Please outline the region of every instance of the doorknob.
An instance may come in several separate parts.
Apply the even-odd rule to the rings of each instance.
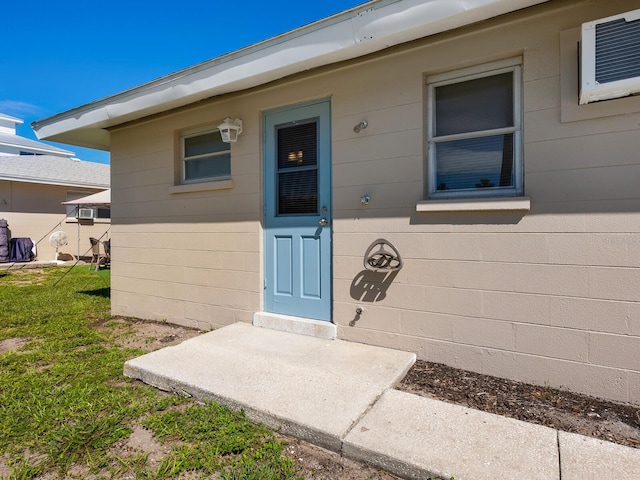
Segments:
[[[325,226],[328,225],[328,220],[325,218],[321,218],[319,221],[319,225],[321,226]]]

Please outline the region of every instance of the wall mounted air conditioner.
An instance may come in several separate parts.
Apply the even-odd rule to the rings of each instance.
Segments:
[[[580,63],[581,71],[579,104],[585,104],[598,101],[622,97],[640,92],[640,9],[582,24],[580,51]]]
[[[93,219],[94,217],[92,208],[79,208],[78,210],[78,214],[77,218],[80,219]]]

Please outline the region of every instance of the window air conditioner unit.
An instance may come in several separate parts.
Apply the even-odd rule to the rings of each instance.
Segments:
[[[582,24],[580,57],[581,71],[579,104],[583,104],[627,96],[640,92],[640,9]]]
[[[78,211],[78,218],[81,219],[93,219],[94,217],[93,213],[93,209],[89,208],[79,208]]]

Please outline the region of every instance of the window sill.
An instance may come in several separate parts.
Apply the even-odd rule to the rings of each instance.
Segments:
[[[530,197],[512,197],[498,198],[494,197],[491,198],[457,199],[433,200],[419,201],[416,206],[416,211],[421,212],[444,212],[467,211],[530,211]]]
[[[169,188],[169,193],[174,194],[189,193],[193,192],[210,191],[226,189],[231,189],[234,185],[232,179],[228,179],[222,180],[208,182],[188,184],[178,185],[173,186]]]

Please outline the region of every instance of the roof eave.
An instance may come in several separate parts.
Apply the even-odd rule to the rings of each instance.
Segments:
[[[25,122],[21,119],[8,115],[0,113],[0,120],[3,121],[8,121],[17,125],[22,124]]]
[[[366,55],[396,45],[450,30],[545,2],[550,0],[468,0],[461,2],[446,0],[377,0],[254,45],[183,70],[137,87],[33,123],[32,126],[38,138],[108,151],[110,147],[108,128],[208,98],[256,87],[299,72]]]
[[[107,184],[85,182],[79,182],[59,180],[51,180],[34,177],[22,176],[0,175],[0,181],[6,181],[50,185],[70,187],[80,188],[101,189],[107,189],[111,186]]]
[[[36,147],[28,145],[24,145],[19,143],[4,142],[0,142],[0,146],[12,147],[20,150],[29,152],[38,153],[63,157],[63,156],[68,157],[73,156],[74,152],[69,151],[53,147],[50,149],[40,147]]]

